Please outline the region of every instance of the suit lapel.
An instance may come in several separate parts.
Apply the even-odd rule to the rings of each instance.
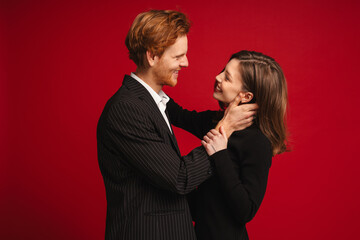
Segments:
[[[141,100],[146,107],[145,109],[149,112],[149,114],[162,133],[163,133],[169,137],[171,141],[173,147],[176,151],[179,156],[181,156],[175,136],[171,133],[167,124],[164,118],[154,100],[148,91],[137,81],[130,76],[129,75],[125,75],[123,82],[123,86],[124,85],[136,96]],[[165,111],[166,114],[169,120],[170,121],[167,111]],[[170,127],[171,127],[171,123],[170,122]],[[173,133],[173,128],[172,131]]]
[[[169,115],[167,110],[165,110],[166,115],[170,123],[170,125],[172,133],[169,130],[168,133],[172,141],[172,143],[177,152],[180,157],[181,157],[181,155],[177,142],[174,131],[171,124]]]

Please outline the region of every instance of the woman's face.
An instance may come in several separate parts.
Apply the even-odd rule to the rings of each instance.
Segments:
[[[213,97],[217,100],[222,102],[228,104],[233,101],[240,91],[244,90],[243,89],[242,79],[240,74],[239,67],[240,61],[236,59],[231,59],[227,64],[224,71],[220,73],[220,74],[216,76],[216,84],[215,82]]]

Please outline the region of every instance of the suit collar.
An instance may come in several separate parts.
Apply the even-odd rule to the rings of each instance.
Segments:
[[[150,116],[159,127],[161,129],[166,132],[166,133],[170,138],[172,142],[173,146],[177,153],[181,156],[175,137],[170,131],[167,124],[153,98],[146,88],[136,80],[130,76],[129,75],[125,75],[123,82],[123,86],[124,86],[130,90],[132,94],[139,98],[146,106],[146,108],[150,112]],[[168,117],[168,118],[170,122],[170,118]],[[171,121],[170,124],[171,126]]]
[[[134,94],[140,97],[140,96],[147,95],[151,96],[145,88],[137,81],[130,76],[129,75],[125,75],[124,77],[123,84],[124,86],[130,90],[131,90],[132,94]]]
[[[170,99],[161,89],[158,94],[155,90],[142,79],[138,77],[138,76],[133,73],[132,72],[130,76],[142,85],[150,94],[153,98],[155,102],[157,105],[161,102],[165,102],[165,105]]]

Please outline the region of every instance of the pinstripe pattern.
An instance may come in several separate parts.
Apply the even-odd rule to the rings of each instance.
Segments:
[[[140,239],[157,240],[196,239],[187,202],[185,195],[209,177],[210,167],[207,154],[202,147],[197,148],[185,156],[181,157],[175,138],[170,132],[168,127],[158,108],[150,95],[143,86],[126,74],[121,88],[107,103],[99,120],[97,131],[99,167],[103,176],[106,191],[107,205],[106,232],[105,239],[117,239],[136,240]]]

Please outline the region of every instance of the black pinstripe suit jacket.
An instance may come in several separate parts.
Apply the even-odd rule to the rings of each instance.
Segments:
[[[196,239],[188,206],[185,195],[191,191],[210,176],[211,170],[207,154],[202,147],[198,147],[185,156],[181,156],[175,139],[171,133],[165,121],[153,99],[146,89],[130,76],[126,75],[122,86],[108,101],[98,122],[97,135],[99,165],[105,184],[107,203],[107,210],[105,239],[148,240],[177,240]],[[174,121],[185,126],[189,125],[189,129],[201,138],[213,125],[211,120],[213,113],[209,111],[201,113],[191,112],[184,110],[171,100],[166,107],[171,114],[170,122]]]

